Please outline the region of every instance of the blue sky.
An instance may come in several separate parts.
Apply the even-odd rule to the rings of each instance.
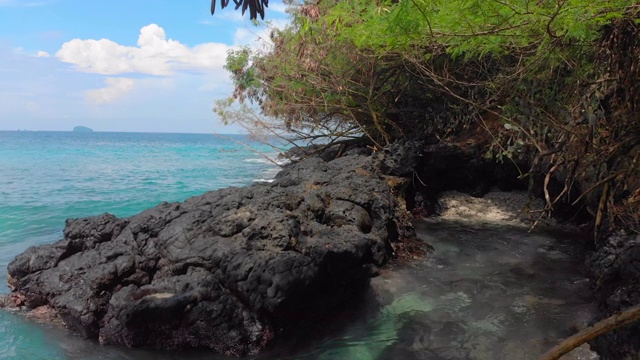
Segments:
[[[257,28],[232,5],[222,11],[218,4],[215,16],[209,14],[210,0],[114,0],[106,1],[84,0],[0,0],[0,130],[70,130],[77,125],[88,126],[97,131],[136,131],[147,132],[234,133],[243,132],[236,126],[224,127],[211,111],[214,101],[231,94],[231,83],[227,72],[222,68],[227,50],[240,45],[265,48],[265,27]],[[276,26],[284,26],[287,17],[281,1],[271,0],[265,16]]]

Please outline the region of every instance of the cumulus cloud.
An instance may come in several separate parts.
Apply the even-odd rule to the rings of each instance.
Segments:
[[[89,40],[74,39],[63,44],[56,56],[59,60],[75,65],[76,69],[85,72],[112,75],[131,73],[136,73],[161,76],[168,76],[180,71],[192,72],[197,71],[203,72],[222,68],[229,46],[219,43],[207,43],[189,47],[175,40],[167,39],[164,29],[155,24],[151,24],[141,29],[136,46],[125,46],[108,39]]]
[[[129,78],[107,78],[105,81],[106,88],[88,90],[85,92],[85,96],[88,101],[95,104],[102,104],[111,102],[121,97],[131,91],[134,86],[134,80]]]
[[[50,54],[44,51],[38,51],[36,55],[36,57],[42,57],[46,58],[50,57]]]

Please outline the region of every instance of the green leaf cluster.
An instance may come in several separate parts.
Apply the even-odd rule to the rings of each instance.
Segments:
[[[442,110],[440,104],[433,104],[433,98],[446,98],[444,102],[454,107],[469,100],[486,102],[513,90],[513,84],[525,81],[550,82],[562,72],[570,71],[569,76],[587,77],[593,74],[594,45],[603,27],[622,16],[634,2],[629,0],[596,1],[574,0],[539,1],[525,0],[356,0],[347,1],[326,0],[321,2],[308,1],[291,5],[291,25],[285,29],[272,31],[273,49],[268,52],[251,52],[248,48],[230,52],[226,67],[232,74],[235,86],[234,97],[259,103],[266,115],[280,117],[291,127],[315,127],[319,122],[344,121],[352,123],[376,140],[386,140],[405,135],[407,127],[418,127],[420,131],[443,130],[429,113]],[[549,100],[558,97],[556,93],[548,92]],[[425,111],[411,111],[419,107]]]
[[[561,195],[568,196],[574,177],[596,190],[615,174],[625,174],[624,180],[606,192],[611,198],[622,199],[635,188],[629,182],[640,177],[628,175],[639,171],[633,156],[619,156],[639,152],[640,126],[636,120],[640,107],[640,48],[639,9],[635,0],[288,0],[292,23],[283,30],[272,30],[273,47],[268,51],[237,50],[230,52],[226,68],[231,72],[235,87],[232,98],[259,108],[263,115],[281,122],[278,128],[301,137],[316,139],[321,133],[333,139],[364,134],[376,148],[399,138],[434,138],[441,141],[454,140],[480,129],[483,134],[479,139],[488,155],[506,161],[534,164],[531,171],[564,172],[570,180],[555,201],[548,193],[549,210]],[[238,112],[226,113],[226,120],[243,121]],[[251,124],[265,124],[251,116]]]

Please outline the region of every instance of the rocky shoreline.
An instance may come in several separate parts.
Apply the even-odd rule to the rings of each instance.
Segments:
[[[439,212],[443,217],[514,223],[530,226],[543,204],[522,192],[495,192],[490,189],[515,190],[526,188],[514,168],[482,158],[476,151],[454,146],[410,142],[394,144],[372,155],[365,148],[340,149],[339,156],[310,157],[286,166],[272,183],[217,190],[176,203],[164,203],[129,218],[118,218],[109,214],[67,221],[62,241],[30,248],[10,262],[8,280],[13,293],[0,299],[0,307],[24,308],[34,318],[49,322],[59,319],[68,329],[103,343],[162,348],[209,348],[226,355],[245,356],[264,351],[278,336],[304,320],[321,319],[361,295],[380,268],[394,258],[407,258],[426,251],[427,245],[417,240],[411,222],[412,216],[427,216]],[[594,253],[589,263],[603,317],[640,301],[640,243],[637,237],[615,235]],[[592,345],[607,360],[640,355],[639,324],[607,334]]]
[[[244,188],[227,188],[191,198],[182,203],[164,203],[129,218],[118,218],[109,214],[67,221],[63,239],[55,243],[28,248],[8,265],[9,284],[14,292],[4,301],[28,309],[48,309],[47,313],[55,312],[69,329],[87,338],[97,339],[103,344],[120,344],[131,347],[144,346],[160,348],[209,348],[226,355],[245,356],[262,351],[278,333],[303,319],[321,318],[363,292],[371,276],[393,256],[392,243],[414,235],[409,216],[399,203],[406,181],[397,165],[411,162],[404,154],[365,156],[356,152],[329,162],[316,158],[309,158],[286,167],[271,184],[258,184]]]

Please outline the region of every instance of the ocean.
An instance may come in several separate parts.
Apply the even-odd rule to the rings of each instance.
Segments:
[[[122,217],[130,216],[164,201],[182,201],[191,196],[228,186],[246,186],[258,181],[269,181],[280,168],[263,157],[275,158],[279,153],[274,148],[241,135],[142,133],[117,133],[99,132],[89,133],[6,131],[0,133],[0,293],[9,293],[6,282],[7,265],[17,255],[30,246],[52,242],[61,238],[65,219],[97,215],[107,212]],[[52,341],[48,334],[54,330],[26,321],[17,315],[0,311],[0,358],[35,359],[63,359],[76,358],[77,353],[70,352],[68,340]],[[91,357],[91,350],[84,349],[82,354]],[[106,358],[102,348],[100,358]]]

